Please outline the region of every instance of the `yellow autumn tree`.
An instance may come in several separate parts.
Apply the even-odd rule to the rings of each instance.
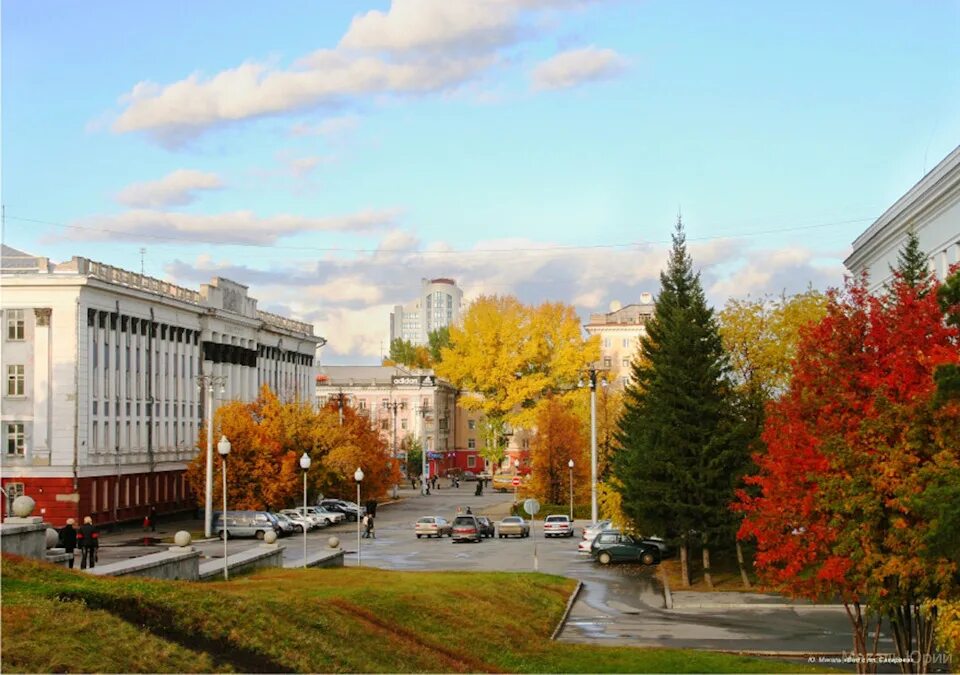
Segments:
[[[481,453],[494,462],[502,461],[506,439],[505,432],[508,424],[520,428],[534,427],[539,403],[547,396],[570,396],[585,365],[599,358],[598,338],[584,339],[578,318],[573,308],[562,303],[544,303],[536,307],[524,305],[514,296],[480,296],[465,311],[461,326],[450,327],[449,346],[441,348],[442,361],[437,367],[437,374],[464,391],[461,404],[465,409],[483,411],[491,439]]]

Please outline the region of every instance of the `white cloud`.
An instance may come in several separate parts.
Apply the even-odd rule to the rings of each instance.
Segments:
[[[311,232],[368,232],[392,226],[399,214],[398,210],[379,210],[371,209],[341,216],[309,217],[292,214],[259,216],[250,211],[239,211],[216,214],[196,214],[140,209],[113,215],[92,216],[77,222],[74,228],[68,231],[67,237],[76,240],[141,240],[145,237],[222,244],[242,244],[271,245],[284,237]]]
[[[121,190],[116,196],[116,201],[129,207],[159,208],[189,204],[196,199],[198,191],[219,189],[223,187],[223,183],[217,174],[185,169],[179,169],[156,181],[134,183]]]
[[[127,105],[111,127],[116,133],[145,132],[163,144],[172,147],[180,145],[214,126],[270,115],[286,113],[326,104],[334,104],[351,97],[372,94],[417,94],[437,91],[457,85],[471,78],[490,65],[492,59],[485,57],[400,63],[393,63],[372,57],[353,58],[331,50],[320,50],[302,59],[297,67],[290,69],[274,69],[260,63],[249,63],[222,71],[208,78],[196,73],[183,80],[165,86],[142,82],[121,99]]]
[[[347,32],[341,40],[340,46],[353,50],[398,52],[455,50],[460,51],[485,51],[513,41],[517,38],[516,9],[514,2],[479,2],[475,0],[394,0],[387,12],[373,10],[353,19]]]
[[[532,72],[532,80],[534,88],[540,90],[548,90],[574,87],[584,83],[610,79],[624,71],[627,65],[626,60],[611,49],[601,49],[591,46],[584,48],[566,51],[558,54],[537,65]]]

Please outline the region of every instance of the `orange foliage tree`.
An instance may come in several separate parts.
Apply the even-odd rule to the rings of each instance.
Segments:
[[[352,407],[346,406],[343,410],[343,420],[341,425],[337,404],[333,400],[317,414],[316,434],[319,462],[309,470],[308,481],[318,494],[352,500],[356,498],[356,486],[353,476],[358,467],[364,471],[361,499],[381,498],[402,476],[398,463],[394,461],[388,444],[370,424],[368,418],[360,415]]]
[[[531,492],[546,503],[562,504],[567,502],[569,494],[569,475],[568,460],[574,460],[573,479],[575,498],[582,501],[589,492],[589,461],[588,444],[580,418],[567,405],[552,397],[538,411],[536,422],[537,431],[531,443]]]
[[[339,425],[339,411],[332,406],[315,413],[309,404],[296,402],[284,403],[265,385],[253,403],[234,401],[225,404],[216,411],[214,422],[214,443],[224,434],[232,444],[228,459],[228,508],[239,510],[275,510],[300,503],[302,497],[299,458],[305,451],[313,460],[307,478],[313,495],[324,494],[348,498],[356,493],[352,474],[359,465],[364,471],[363,494],[372,497],[381,497],[400,475],[379,435],[349,407],[344,410],[344,424]],[[201,504],[204,498],[205,488],[206,453],[202,451],[187,467],[187,479]],[[222,499],[221,480],[215,480],[213,486],[214,505]],[[215,474],[222,470],[220,457],[214,449]],[[199,446],[205,447],[206,429],[201,427]]]

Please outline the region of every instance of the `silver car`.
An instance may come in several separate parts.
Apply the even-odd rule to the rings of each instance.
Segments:
[[[305,517],[299,512],[293,509],[283,509],[280,513],[288,518],[292,521],[299,532],[303,532],[305,528],[308,532],[309,531],[318,527],[319,523],[314,519],[309,516]]]
[[[516,536],[522,538],[530,536],[530,526],[522,517],[516,516],[509,516],[500,521],[498,532],[498,537],[503,538],[507,536]]]

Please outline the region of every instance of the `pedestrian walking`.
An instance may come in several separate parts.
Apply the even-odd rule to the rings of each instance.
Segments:
[[[156,528],[157,512],[155,507],[151,506],[148,517],[150,521],[151,531],[156,533]]]
[[[366,532],[367,538],[371,538],[375,539],[375,517],[368,515],[366,521]]]
[[[91,516],[85,516],[81,527],[77,535],[77,541],[81,548],[81,569],[94,568],[97,560],[97,552],[99,545],[99,530],[93,523]]]
[[[71,518],[66,520],[66,525],[60,531],[60,541],[67,554],[69,554],[68,567],[72,569],[74,565],[75,550],[77,546],[77,530],[74,528],[75,520]]]

